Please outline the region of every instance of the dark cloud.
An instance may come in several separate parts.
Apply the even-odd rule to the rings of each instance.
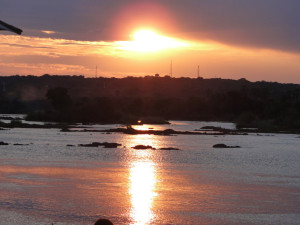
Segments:
[[[181,29],[186,32],[197,33],[198,38],[206,38],[236,45],[244,45],[252,47],[270,48],[300,52],[300,45],[298,40],[300,39],[300,16],[299,12],[300,8],[300,1],[296,0],[232,0],[188,1],[190,4],[179,4],[183,1],[173,0],[173,10],[179,22]]]
[[[209,39],[233,45],[261,48],[267,48],[295,52],[300,52],[300,12],[300,0],[159,0],[146,1],[126,0],[108,0],[104,1],[90,0],[65,0],[61,1],[55,0],[50,1],[30,0],[2,0],[0,12],[2,20],[24,29],[24,35],[31,35],[43,37],[48,36],[36,30],[50,30],[58,32],[50,37],[78,40],[118,40],[126,38],[116,31],[124,25],[145,22],[150,24],[150,16],[157,19],[155,25],[159,25],[158,21],[165,23],[166,18],[172,16],[174,29],[181,33],[195,39]],[[165,10],[165,18],[159,10],[159,6]],[[157,3],[158,7],[149,6]]]

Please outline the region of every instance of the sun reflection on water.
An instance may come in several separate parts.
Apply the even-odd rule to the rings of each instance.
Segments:
[[[153,210],[153,203],[157,195],[156,190],[157,182],[157,178],[155,164],[152,157],[154,153],[153,150],[132,150],[132,162],[130,163],[129,180],[130,185],[129,188],[129,192],[132,206],[130,214],[134,225],[139,225],[150,224],[154,217]],[[154,147],[159,147],[159,141],[152,135],[132,135],[127,141],[127,145],[131,147],[142,144],[143,145],[150,145]]]
[[[152,208],[153,201],[156,195],[155,190],[156,178],[155,173],[155,169],[153,163],[149,161],[147,162],[136,162],[132,163],[132,166],[130,170],[130,189],[131,201],[132,205],[131,216],[134,220],[134,224],[138,225],[147,224],[150,222],[153,217]]]
[[[152,130],[153,128],[153,126],[143,124],[141,125],[134,125],[131,127],[137,130],[143,131],[148,130]]]

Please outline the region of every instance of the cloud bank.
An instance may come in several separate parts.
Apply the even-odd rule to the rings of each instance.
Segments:
[[[162,29],[195,39],[208,39],[231,45],[235,45],[256,48],[267,48],[300,53],[300,46],[299,42],[300,36],[300,1],[296,0],[202,0],[154,0],[150,1],[122,0],[97,1],[93,0],[66,0],[62,1],[56,0],[51,1],[29,0],[2,0],[0,12],[2,19],[22,27],[25,35],[40,37],[50,37],[75,40],[96,41],[107,41],[126,40],[130,28],[144,24],[148,26],[156,26]],[[47,33],[42,31],[53,31]]]

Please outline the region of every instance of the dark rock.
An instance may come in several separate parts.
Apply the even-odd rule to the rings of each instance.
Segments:
[[[69,147],[74,147],[74,145],[68,144],[68,145],[65,146]]]
[[[150,149],[154,150],[156,149],[151,146],[147,145],[148,146],[142,145],[135,145],[137,146],[133,147],[132,148],[140,150],[146,149]]]
[[[105,142],[101,144],[103,145],[101,146],[104,146],[104,148],[118,148],[116,147],[121,146],[121,144],[115,143],[109,143]]]
[[[216,144],[212,146],[214,147],[212,148],[240,148],[240,146],[228,146],[224,144]]]
[[[212,148],[224,148],[229,147],[227,145],[223,144],[216,144],[212,146],[214,147]]]
[[[30,144],[21,144],[18,143],[14,144],[14,146],[28,146]]]
[[[96,143],[91,143],[93,144],[79,144],[80,147],[99,147],[100,145]]]
[[[168,135],[177,133],[176,132],[176,131],[172,129],[167,129],[163,131],[163,134]]]
[[[168,148],[160,148],[160,150],[179,150],[181,149],[170,147],[166,147]]]
[[[121,146],[121,144],[117,143],[112,143],[104,142],[102,143],[98,142],[94,142],[90,144],[79,144],[80,147],[96,147],[103,146],[105,148],[118,148],[116,147]]]
[[[2,141],[1,140],[0,145],[8,145],[8,143],[6,143]]]
[[[218,130],[223,129],[221,127],[209,126],[204,126],[199,129],[215,130]]]

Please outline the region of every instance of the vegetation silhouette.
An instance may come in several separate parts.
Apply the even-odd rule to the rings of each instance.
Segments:
[[[229,121],[236,122],[238,128],[257,128],[263,131],[281,131],[300,132],[300,84],[282,84],[274,82],[250,82],[245,79],[236,80],[213,78],[215,79],[191,78],[177,78],[154,76],[118,78],[85,78],[81,76],[51,76],[47,74],[39,77],[30,75],[26,76],[17,76],[0,77],[0,113],[28,113],[27,120],[33,120],[63,122],[100,123],[112,123],[135,124],[139,119],[143,123],[163,123],[169,120],[223,121]]]

